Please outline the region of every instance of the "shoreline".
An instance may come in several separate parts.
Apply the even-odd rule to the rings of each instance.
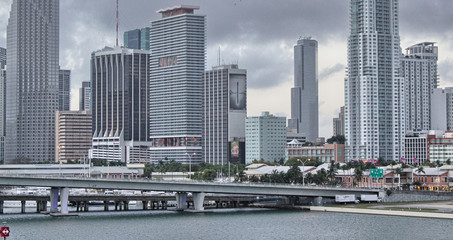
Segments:
[[[391,216],[410,217],[425,218],[448,219],[453,220],[453,214],[441,213],[422,212],[400,211],[370,209],[352,208],[329,207],[317,206],[307,206],[302,209],[307,209],[311,211],[318,212],[327,212],[346,213],[359,214],[380,215]]]

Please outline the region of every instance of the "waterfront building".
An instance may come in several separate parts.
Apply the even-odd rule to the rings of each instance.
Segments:
[[[348,63],[347,76],[345,80],[345,132],[347,159],[377,159],[381,156],[385,161],[398,160],[404,153],[405,111],[404,88],[404,78],[399,77],[399,64],[401,53],[399,31],[399,7],[398,0],[350,0],[350,32],[348,40]]]
[[[421,165],[428,160],[429,151],[428,146],[429,139],[436,136],[431,134],[427,131],[414,132],[410,131],[406,133],[404,142],[405,144],[405,154],[400,160],[405,163],[415,166],[416,165]]]
[[[58,111],[69,111],[70,109],[70,75],[71,71],[70,70],[66,70],[60,69],[59,72],[59,107]]]
[[[150,84],[149,89],[150,111],[150,118],[151,160],[155,162],[165,159],[173,160],[184,163],[202,163],[202,142],[201,138],[203,126],[202,119],[203,110],[202,106],[203,96],[203,77],[206,61],[206,16],[193,13],[200,7],[181,5],[156,11],[162,14],[162,18],[152,21],[150,47],[152,54],[150,58]]]
[[[418,131],[431,129],[430,126],[431,118],[430,114],[431,102],[431,94],[438,84],[437,66],[438,54],[438,47],[432,42],[423,42],[406,48],[406,54],[403,54],[400,61],[401,63],[400,76],[405,78],[405,88],[406,130]]]
[[[214,67],[210,70],[205,72],[203,88],[203,133],[202,137],[203,157],[204,162],[218,165],[219,164],[223,165],[229,162],[245,164],[245,120],[247,116],[247,97],[246,93],[247,87],[247,73],[245,69],[239,69],[237,65],[233,64],[231,65],[225,65]]]
[[[12,163],[22,160],[34,162],[54,161],[55,153],[55,113],[58,109],[59,93],[59,0],[37,0],[31,1],[13,0],[7,27],[7,59],[8,71],[6,83],[6,128],[5,151],[5,163]]]
[[[340,135],[344,136],[345,135],[344,126],[344,106],[340,108],[339,116],[337,118],[333,118],[333,136],[337,136]]]
[[[437,88],[433,89],[431,96],[431,129],[436,130],[453,131],[453,87],[448,87],[443,89],[441,88]]]
[[[66,163],[68,160],[81,162],[88,162],[88,151],[92,145],[92,115],[90,111],[56,111],[55,136],[55,158],[56,162],[61,162]]]
[[[439,137],[431,138],[429,141],[429,161],[431,162],[435,162],[439,161],[440,163],[444,164],[449,160],[453,162],[453,131],[448,131],[443,134],[443,135]]]
[[[82,86],[83,87],[79,88],[79,111],[91,111],[91,82],[87,81],[83,81],[85,82],[82,82]]]
[[[324,163],[330,163],[331,161],[338,162],[345,162],[344,149],[344,144],[325,144],[321,146],[303,146],[303,144],[296,140],[294,140],[287,144],[285,149],[286,153],[286,160],[293,158],[302,158],[317,159]]]
[[[246,139],[246,164],[250,164],[255,160],[263,160],[272,162],[274,161],[278,161],[285,158],[286,134],[286,117],[278,117],[273,115],[268,112],[262,112],[261,116],[249,117],[246,118],[245,135]]]
[[[91,64],[92,113],[93,131],[92,147],[89,154],[90,158],[105,159],[109,161],[120,161],[128,163],[142,163],[149,162],[148,148],[149,148],[149,81],[149,51],[123,48],[107,48],[92,53]]]
[[[123,41],[124,39],[124,47],[131,49],[151,50],[150,49],[150,27],[140,29],[136,29],[124,32]]]
[[[291,90],[291,118],[288,122],[288,128],[297,129],[297,133],[302,133],[306,136],[306,140],[313,143],[318,136],[318,74],[318,45],[317,41],[310,38],[305,38],[297,41],[297,45],[294,46],[294,86]]]

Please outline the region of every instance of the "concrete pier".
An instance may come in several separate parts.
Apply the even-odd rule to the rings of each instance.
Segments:
[[[175,194],[176,198],[176,210],[179,211],[184,211],[182,210],[186,209],[187,199],[187,192],[178,192]]]
[[[204,204],[205,193],[201,192],[199,193],[193,193],[192,197],[193,199],[193,201],[194,209],[198,211],[203,211],[204,209],[203,202]]]

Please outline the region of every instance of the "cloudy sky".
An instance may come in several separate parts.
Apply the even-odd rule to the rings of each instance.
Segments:
[[[221,63],[239,63],[239,67],[248,70],[248,116],[258,115],[263,111],[269,111],[277,115],[290,117],[290,90],[293,85],[293,47],[299,37],[310,36],[318,41],[319,75],[319,113],[320,135],[329,138],[332,134],[332,118],[338,115],[339,108],[344,105],[344,79],[347,60],[348,12],[348,0],[196,0],[182,2],[171,0],[119,0],[120,18],[119,33],[122,44],[122,33],[127,30],[149,26],[151,21],[161,17],[155,10],[181,4],[201,6],[198,13],[207,15],[207,68],[217,65],[219,47],[221,51]],[[72,70],[71,95],[71,109],[78,110],[78,89],[83,81],[89,81],[89,61],[91,52],[107,46],[113,46],[115,42],[115,0],[60,0],[60,64],[62,68]],[[453,86],[453,1],[447,0],[400,0],[400,32],[402,49],[420,42],[429,41],[436,42],[439,47],[439,71],[441,87]],[[0,0],[0,46],[6,47],[6,29],[12,0]]]

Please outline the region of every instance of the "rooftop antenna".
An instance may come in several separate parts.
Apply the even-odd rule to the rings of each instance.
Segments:
[[[116,47],[118,47],[118,28],[119,16],[118,5],[118,1],[120,0],[116,0]]]
[[[218,54],[218,66],[220,66],[220,55],[221,57],[220,52],[220,47],[219,45]]]

